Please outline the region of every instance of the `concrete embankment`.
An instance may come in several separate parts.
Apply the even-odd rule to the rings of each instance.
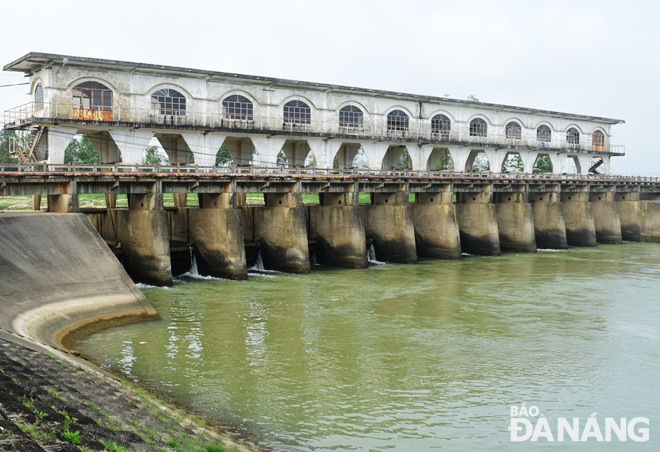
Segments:
[[[67,334],[82,327],[90,327],[101,322],[119,323],[139,319],[157,317],[157,313],[146,300],[87,219],[81,214],[32,213],[18,214],[0,213],[0,308],[2,312],[0,327],[41,343],[59,347]]]

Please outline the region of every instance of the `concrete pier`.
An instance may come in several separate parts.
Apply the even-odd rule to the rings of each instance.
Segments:
[[[128,194],[129,210],[116,210],[117,222],[118,240],[125,253],[125,260],[124,265],[134,281],[157,286],[165,286],[172,285],[172,275],[170,257],[170,238],[167,214],[162,207],[162,196],[158,194]]]
[[[640,209],[643,215],[642,231],[641,233],[642,241],[660,243],[660,201],[649,200],[640,201]]]
[[[71,213],[80,211],[79,204],[79,198],[77,194],[60,194],[52,195],[48,194],[47,197],[47,208],[48,212],[59,213]],[[39,204],[41,199],[39,198]]]
[[[570,191],[561,193],[562,211],[566,227],[567,244],[573,246],[596,246],[597,244],[594,220],[588,191]]]
[[[534,192],[529,194],[529,198],[532,208],[536,243],[538,248],[543,249],[566,249],[568,246],[566,232],[566,227],[560,201],[559,188],[557,185],[551,192]]]
[[[360,208],[357,204],[358,194],[350,192],[345,193],[320,193],[320,206],[312,206],[308,208],[309,228],[310,239],[317,241],[316,256],[319,262],[326,265],[350,268],[364,268],[368,267],[365,232],[361,216]]]
[[[452,193],[447,186],[447,191],[431,193],[417,193],[416,198],[416,203],[412,205],[412,211],[417,254],[424,257],[448,259],[460,259],[462,255],[459,229],[455,207],[452,202]]]
[[[592,192],[589,194],[595,229],[597,242],[605,244],[618,244],[622,243],[622,231],[618,211],[614,199],[614,192],[610,191],[599,192]]]
[[[461,241],[461,246],[463,251],[471,254],[497,256],[501,254],[499,233],[495,206],[492,202],[493,195],[491,187],[485,187],[483,192],[463,192],[458,194],[458,202],[456,209]]]
[[[242,227],[242,213],[236,204],[236,196],[230,192],[221,194],[199,194],[199,209],[192,208],[188,209],[190,242],[193,248],[199,274],[232,279],[247,279],[245,250]]]
[[[378,259],[389,262],[404,263],[416,263],[417,259],[414,228],[413,224],[412,209],[408,201],[408,193],[404,192],[396,193],[372,193],[372,205],[362,207],[363,220],[366,237],[372,241]]]
[[[620,219],[622,240],[638,242],[642,241],[642,235],[643,213],[640,207],[640,196],[639,192],[622,192],[614,194],[614,202]]]
[[[301,202],[300,193],[265,193],[266,207],[255,207],[253,211],[253,227],[255,239],[259,242],[265,268],[294,273],[307,273],[311,270],[309,256],[307,227],[305,212]]]
[[[522,252],[529,252],[533,253],[537,251],[534,225],[532,207],[528,200],[527,192],[522,191],[514,192],[501,192],[495,194],[495,205],[498,231],[501,251]]]

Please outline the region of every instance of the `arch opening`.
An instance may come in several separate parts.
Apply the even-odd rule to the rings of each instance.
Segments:
[[[343,143],[340,147],[335,156],[333,162],[333,168],[342,170],[358,168],[369,168],[369,161],[366,154],[359,143]]]
[[[389,147],[384,156],[381,167],[384,170],[412,170],[412,160],[405,146],[389,146]]]
[[[165,88],[154,92],[151,96],[151,105],[152,115],[156,117],[165,117],[173,119],[180,116],[186,116],[186,99],[183,94],[173,89]]]
[[[340,131],[349,132],[359,132],[364,130],[364,114],[362,110],[356,106],[352,105],[347,105],[339,110],[339,125]]]
[[[431,153],[427,162],[427,171],[450,171],[454,170],[454,162],[448,149],[444,148],[434,148]]]
[[[34,93],[34,107],[35,111],[39,111],[44,109],[44,93],[43,86],[39,83],[38,83],[35,88]]]
[[[580,163],[577,156],[567,156],[563,167],[564,169],[563,174],[580,174],[581,170]]]
[[[406,136],[409,129],[409,118],[407,114],[401,110],[394,110],[387,114],[387,131],[388,135],[393,136]]]
[[[487,128],[488,130],[487,124],[485,120],[481,118],[475,118],[470,121],[469,128],[469,133],[470,137],[484,138],[487,137]]]
[[[548,154],[539,154],[537,157],[533,166],[533,174],[549,173],[553,173],[553,167],[552,162]]]
[[[566,140],[567,144],[573,147],[575,147],[579,146],[580,142],[580,135],[579,131],[575,128],[572,127],[567,130],[566,135]]]
[[[598,152],[604,152],[605,150],[605,136],[603,132],[599,130],[597,130],[593,132],[592,137],[592,150]]]
[[[316,161],[316,158],[313,154],[309,145],[306,140],[286,140],[282,148],[281,153],[278,154],[277,165],[279,166],[291,168],[296,168],[308,166],[306,163],[312,163],[312,161],[308,159],[312,154],[314,165]],[[285,159],[284,160],[280,154],[283,154]]]
[[[466,165],[466,171],[471,172],[480,172],[491,171],[490,162],[486,154],[483,150],[472,150],[467,160]]]
[[[431,124],[431,131],[433,138],[444,140],[448,140],[450,135],[451,127],[451,121],[446,115],[442,114],[438,114],[432,117]]]
[[[515,140],[517,141],[522,139],[522,128],[520,124],[514,121],[511,121],[505,125],[505,138],[508,140]]]
[[[507,173],[513,173],[520,172],[520,173],[524,172],[524,167],[522,159],[519,153],[515,152],[507,153],[507,154],[502,164],[502,171],[500,172]]]
[[[285,127],[290,129],[304,127],[307,125],[311,124],[311,108],[305,102],[298,100],[293,100],[286,103],[283,108],[283,123]]]
[[[537,141],[541,143],[547,143],[551,142],[551,138],[552,134],[550,127],[544,124],[540,125],[537,129]]]
[[[222,102],[222,111],[223,119],[227,119],[231,122],[242,121],[254,121],[254,107],[252,102],[247,97],[235,94],[237,95],[231,95],[225,98]]]
[[[87,81],[79,84],[72,89],[72,119],[83,120],[108,121],[112,121],[113,117],[113,92],[106,86],[101,83],[94,81]]]

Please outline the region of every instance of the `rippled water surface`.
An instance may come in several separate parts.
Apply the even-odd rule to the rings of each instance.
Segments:
[[[375,265],[365,270],[345,270],[316,267],[312,275],[258,274],[243,282],[184,278],[171,289],[144,289],[145,294],[162,316],[162,320],[101,331],[78,344],[77,349],[106,367],[125,374],[229,428],[278,449],[379,449],[395,447],[405,450],[444,448],[448,450],[491,449],[507,450],[513,446],[509,439],[510,405],[537,405],[546,417],[587,417],[594,412],[599,417],[650,417],[650,443],[625,443],[627,448],[658,450],[660,407],[660,244],[628,244],[528,255],[507,254],[495,258],[469,257],[460,261],[424,261],[417,265]],[[603,443],[573,443],[573,450],[597,450]],[[542,441],[535,447],[568,446]],[[623,444],[610,444],[613,451]]]

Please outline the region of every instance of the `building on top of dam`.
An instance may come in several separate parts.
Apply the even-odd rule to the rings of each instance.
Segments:
[[[32,52],[6,65],[3,70],[24,72],[29,79],[30,103],[4,112],[5,127],[30,130],[34,137],[27,152],[34,161],[43,160],[56,164],[64,162],[64,151],[75,135],[87,135],[104,163],[143,163],[145,148],[157,138],[173,163],[213,166],[218,152],[224,143],[236,165],[275,166],[282,150],[290,166],[302,166],[311,162],[319,168],[352,168],[357,155],[373,170],[391,170],[403,161],[414,171],[443,170],[472,171],[479,154],[485,154],[491,172],[501,173],[508,158],[519,154],[523,172],[532,173],[539,156],[547,156],[556,175],[574,168],[578,174],[610,173],[610,157],[623,154],[623,147],[611,143],[613,125],[624,122],[616,119],[446,98],[167,66]]]

